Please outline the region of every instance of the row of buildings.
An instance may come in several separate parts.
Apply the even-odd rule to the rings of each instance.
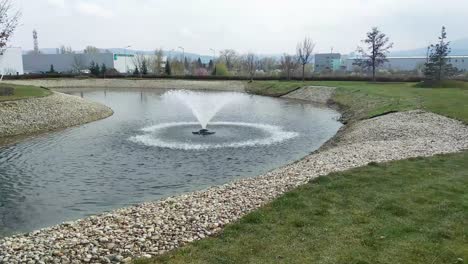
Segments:
[[[108,69],[112,68],[121,73],[125,73],[133,70],[138,59],[135,54],[130,54],[110,53],[112,52],[91,54],[87,53],[65,54],[29,54],[23,55],[21,48],[9,48],[4,50],[0,55],[0,75],[19,75],[31,73],[44,73],[50,71],[52,64],[56,72],[73,72],[86,70],[92,62],[100,65],[104,64]],[[321,53],[314,56],[314,72],[318,73],[327,72],[350,72],[358,70],[355,64],[357,58],[351,58],[345,55],[338,53]],[[388,57],[388,61],[380,68],[387,70],[398,71],[414,71],[422,68],[427,59],[426,57]],[[450,56],[449,61],[452,65],[462,71],[468,71],[468,56]],[[149,61],[153,60],[154,55],[143,55]],[[163,58],[163,63],[167,58]]]

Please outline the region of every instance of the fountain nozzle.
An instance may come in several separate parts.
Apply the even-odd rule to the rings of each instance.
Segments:
[[[195,131],[191,133],[195,135],[200,135],[204,136],[211,135],[215,134],[215,132],[212,132],[207,129],[200,129],[199,131]]]

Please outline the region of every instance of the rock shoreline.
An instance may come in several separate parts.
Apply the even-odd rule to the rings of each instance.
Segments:
[[[312,154],[294,163],[253,178],[239,180],[226,184],[209,188],[205,190],[181,195],[117,210],[21,235],[0,239],[0,263],[118,263],[129,262],[136,257],[148,257],[160,254],[191,242],[220,232],[223,226],[236,220],[290,190],[306,183],[316,177],[365,165],[371,162],[381,162],[460,151],[468,148],[468,127],[462,123],[436,114],[416,110],[407,112],[394,113],[354,123],[345,129],[336,140],[335,144]]]
[[[55,92],[45,97],[25,99],[21,100],[0,102],[0,138],[39,133],[78,125],[94,121],[105,118],[113,114],[113,111],[108,107],[101,104],[83,99],[79,97]]]

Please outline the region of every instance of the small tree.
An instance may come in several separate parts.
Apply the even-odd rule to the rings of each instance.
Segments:
[[[312,55],[315,45],[310,39],[306,37],[303,41],[297,44],[297,49],[296,47],[297,53],[297,57],[299,61],[302,66],[302,81],[306,80],[305,79],[305,66],[311,61],[312,57]]]
[[[393,43],[389,42],[389,38],[376,27],[373,27],[371,31],[367,33],[367,38],[361,41],[367,46],[365,47],[358,47],[357,52],[362,56],[353,64],[357,65],[366,70],[372,70],[372,80],[375,81],[376,79],[376,69],[382,65],[387,61],[387,55],[389,51],[393,46]]]
[[[50,69],[48,73],[51,73],[52,74],[57,72],[55,70],[54,67],[52,63],[50,66]]]
[[[102,74],[104,78],[106,77],[107,69],[106,65],[103,63],[102,63],[100,71],[101,75]]]
[[[141,70],[141,74],[143,75],[147,75],[148,71],[147,63],[146,60],[144,60],[142,61]]]
[[[171,71],[171,67],[169,59],[167,59],[165,66],[165,73],[167,76],[171,76],[172,72]]]
[[[439,38],[439,43],[434,45],[430,45],[428,49],[428,59],[425,65],[424,73],[427,79],[439,81],[451,77],[457,73],[458,71],[452,64],[448,62],[448,58],[447,58],[451,51],[450,46],[450,42],[446,42],[447,36],[445,27],[442,27],[441,35]]]
[[[90,64],[89,69],[90,73],[95,76],[96,76],[96,77],[100,75],[100,66],[96,63],[93,61]]]
[[[214,69],[214,65],[213,60],[210,60],[208,64],[208,70],[211,71]]]
[[[140,75],[140,71],[139,71],[138,67],[135,67],[133,73],[133,75]]]
[[[200,56],[197,60],[197,68],[203,68],[204,66],[202,62]]]
[[[216,63],[215,69],[213,73],[213,75],[218,76],[229,76],[229,72],[226,65],[223,63],[218,63],[217,65]]]
[[[248,74],[249,74],[250,82],[252,82],[256,71],[258,66],[258,60],[254,53],[249,53],[245,58],[245,64]]]

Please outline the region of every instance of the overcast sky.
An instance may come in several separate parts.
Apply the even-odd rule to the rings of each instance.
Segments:
[[[105,48],[119,48],[129,44],[135,49],[151,50],[161,47],[166,50],[176,49],[182,45],[186,51],[211,55],[210,47],[217,50],[231,48],[241,52],[253,52],[265,54],[288,52],[293,53],[297,42],[305,36],[312,38],[316,44],[316,52],[328,52],[333,46],[335,51],[345,53],[354,51],[367,31],[373,26],[377,26],[390,37],[395,44],[393,50],[403,50],[423,47],[436,39],[442,25],[447,25],[449,38],[453,40],[468,37],[467,18],[468,0],[272,0],[76,0],[13,0],[14,5],[21,9],[23,14],[20,25],[10,45],[32,49],[32,30],[37,28],[40,48],[53,48],[62,45],[69,45],[76,49],[83,49],[87,44]]]

